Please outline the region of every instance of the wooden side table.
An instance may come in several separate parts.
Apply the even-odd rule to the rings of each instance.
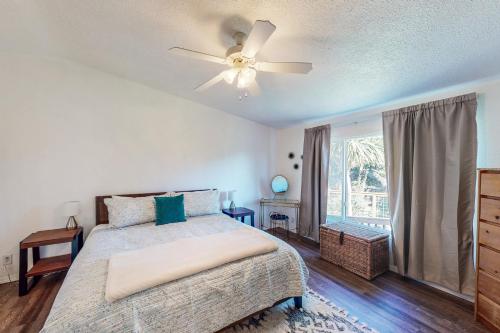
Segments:
[[[19,296],[26,295],[31,288],[38,282],[42,275],[49,273],[66,270],[68,269],[83,245],[83,227],[76,228],[78,229],[68,230],[64,228],[58,229],[40,231],[33,233],[20,242],[19,271]],[[71,241],[71,254],[50,257],[44,258],[40,258],[40,246],[56,244],[67,243]],[[33,266],[28,272],[28,249],[32,249]],[[33,278],[30,284],[28,282],[29,277]]]
[[[245,218],[246,216],[250,216],[251,220],[251,226],[254,227],[254,211],[250,209],[242,207],[237,207],[234,209],[222,209],[222,212],[230,217],[238,219],[239,218],[242,223],[245,223]]]

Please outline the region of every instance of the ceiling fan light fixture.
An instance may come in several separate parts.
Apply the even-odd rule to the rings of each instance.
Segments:
[[[255,69],[246,67],[248,68],[242,69],[239,73],[238,77],[237,88],[241,89],[248,88],[253,81],[255,80],[256,75],[256,71]]]
[[[201,92],[223,81],[230,85],[236,80],[238,89],[244,90],[244,96],[247,96],[247,92],[254,96],[260,95],[260,88],[256,78],[256,71],[275,73],[284,73],[307,74],[312,70],[312,64],[303,62],[261,62],[256,60],[256,56],[276,29],[276,26],[267,20],[256,20],[248,35],[238,31],[234,36],[236,44],[227,50],[224,58],[201,52],[178,47],[169,48],[169,52],[182,56],[215,63],[229,67],[222,71],[214,77],[195,88],[195,91]]]
[[[224,71],[224,79],[226,83],[231,84],[235,81],[234,80],[238,74],[238,70],[231,68],[231,69]]]

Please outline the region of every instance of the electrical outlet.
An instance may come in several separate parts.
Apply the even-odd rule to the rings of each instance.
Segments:
[[[13,258],[12,254],[8,255],[4,255],[2,258],[2,264],[5,265],[12,265],[12,262]]]

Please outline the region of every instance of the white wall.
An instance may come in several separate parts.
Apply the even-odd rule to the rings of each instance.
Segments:
[[[274,147],[274,129],[207,107],[101,72],[69,62],[0,53],[0,255],[15,253],[14,264],[10,269],[11,274],[17,275],[18,242],[35,230],[65,227],[65,219],[61,212],[62,203],[69,200],[81,201],[83,211],[77,218],[88,233],[95,223],[94,199],[96,195],[207,188],[236,189],[237,204],[257,208],[257,200],[268,192],[270,177],[269,171],[274,169],[271,151]],[[62,252],[64,248],[55,246],[48,253]],[[0,266],[0,280],[6,281],[5,271]]]

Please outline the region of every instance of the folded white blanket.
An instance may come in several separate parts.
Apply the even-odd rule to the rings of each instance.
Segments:
[[[105,297],[109,303],[149,288],[188,276],[238,260],[253,256],[264,254],[275,250],[279,247],[275,242],[253,229],[242,228],[233,231],[198,237],[179,239],[172,242],[148,247],[142,249],[119,253],[112,256],[109,261]]]

